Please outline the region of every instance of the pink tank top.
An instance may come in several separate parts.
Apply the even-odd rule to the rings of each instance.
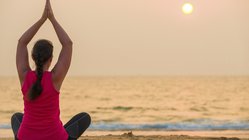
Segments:
[[[24,104],[24,114],[22,122],[18,132],[18,139],[21,140],[66,140],[68,139],[68,135],[60,119],[59,98],[59,93],[54,87],[52,81],[52,73],[47,71],[43,73],[43,77],[41,82],[43,89],[43,91],[39,97],[32,101],[28,101],[26,97],[27,97],[28,92],[31,87],[36,80],[36,73],[33,71],[29,71],[26,75],[25,79],[23,83],[22,89]]]

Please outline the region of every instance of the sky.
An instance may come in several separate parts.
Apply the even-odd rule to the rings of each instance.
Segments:
[[[58,20],[71,37],[74,43],[73,57],[69,75],[73,76],[96,75],[249,75],[249,0],[69,0],[51,0],[55,15]],[[13,76],[17,75],[15,64],[15,57],[17,41],[23,33],[41,17],[46,0],[0,0],[0,59],[1,71],[0,76]],[[36,40],[43,38],[51,40],[55,47],[54,58],[53,65],[56,61],[61,47],[54,31],[49,21],[47,21],[29,45],[29,51]],[[182,13],[181,8],[185,2],[189,2],[193,4],[194,10],[192,14],[186,15]],[[30,61],[33,69],[35,64]]]

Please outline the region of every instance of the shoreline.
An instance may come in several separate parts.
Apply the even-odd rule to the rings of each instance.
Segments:
[[[249,140],[249,130],[232,130],[212,131],[148,131],[136,130],[134,131],[86,131],[80,139],[81,140],[86,140],[84,139],[93,140],[101,139],[106,140],[112,140],[121,139],[128,140],[135,137],[135,138],[140,140],[155,139],[160,139],[158,140],[165,139],[178,140],[182,140],[186,139],[191,140],[199,139],[208,140],[212,138],[218,139],[222,138],[229,139],[237,140],[235,139],[248,140]],[[0,139],[5,140],[9,140],[13,139],[13,135],[11,130],[5,129],[7,130],[1,129],[0,130]]]

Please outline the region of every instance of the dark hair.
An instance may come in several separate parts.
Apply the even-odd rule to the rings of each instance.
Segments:
[[[34,60],[36,67],[36,71],[37,79],[35,83],[34,83],[29,91],[28,95],[28,99],[30,100],[34,100],[38,97],[39,97],[43,90],[41,83],[43,75],[43,67],[46,62],[52,57],[53,53],[53,46],[51,42],[47,40],[41,39],[43,40],[38,40],[35,44],[32,50],[32,59]]]

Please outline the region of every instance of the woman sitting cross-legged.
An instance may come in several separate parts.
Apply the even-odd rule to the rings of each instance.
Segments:
[[[20,81],[24,103],[24,114],[20,113],[15,113],[11,119],[11,123],[15,138],[19,140],[74,140],[78,139],[89,126],[92,121],[88,113],[80,113],[75,116],[67,123],[63,127],[63,125],[60,119],[59,98],[61,86],[70,66],[71,60],[73,43],[67,34],[60,25],[55,18],[51,7],[50,0],[46,0],[46,5],[41,19],[25,32],[19,40],[17,48],[16,61],[17,69]],[[27,46],[39,29],[48,18],[50,20],[61,43],[62,47],[58,60],[54,67],[51,71],[48,71],[52,61],[53,55],[53,46],[51,42],[43,39],[36,42],[32,50],[32,58],[36,66],[35,71],[31,70],[29,63]]]

